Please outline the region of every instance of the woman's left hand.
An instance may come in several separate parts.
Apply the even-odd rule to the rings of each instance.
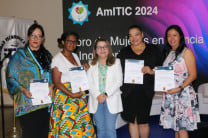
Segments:
[[[172,88],[174,89],[167,90],[166,93],[170,94],[174,94],[180,92],[182,90],[179,88]]]
[[[153,75],[154,73],[154,71],[148,66],[144,66],[141,71],[143,71],[141,72],[145,74],[149,74]]]
[[[85,71],[87,71],[90,67],[88,63],[85,63],[81,65],[85,68]]]
[[[52,83],[49,88],[49,92],[48,96],[50,96],[52,98],[53,89],[54,85]]]

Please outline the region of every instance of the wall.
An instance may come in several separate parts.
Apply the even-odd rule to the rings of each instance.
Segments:
[[[14,16],[18,18],[29,19],[33,19],[38,21],[38,23],[42,25],[45,31],[45,36],[46,38],[45,43],[45,47],[54,55],[60,50],[58,47],[56,39],[60,36],[63,31],[63,26],[62,5],[62,0],[0,0],[0,16],[6,17],[10,17]]]
[[[63,26],[62,5],[62,0],[0,0],[0,16],[3,17],[15,17],[19,18],[37,20],[39,24],[41,24],[43,27],[45,31],[45,47],[50,51],[52,55],[54,55],[60,51],[57,44],[57,38],[60,37],[60,36],[63,31]],[[8,93],[4,93],[4,105],[11,105],[12,103],[12,99]]]

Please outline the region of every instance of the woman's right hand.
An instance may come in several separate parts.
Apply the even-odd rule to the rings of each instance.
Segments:
[[[33,99],[32,94],[29,90],[25,88],[21,88],[21,92],[23,92],[26,97],[30,99]]]
[[[107,97],[106,95],[102,94],[100,94],[97,98],[99,104],[100,104],[104,103]]]
[[[72,92],[70,97],[75,98],[80,98],[83,94],[84,92],[82,90],[81,92],[73,93]]]
[[[153,75],[154,73],[154,71],[148,66],[144,66],[141,71],[143,71],[141,72],[145,74],[149,74]]]

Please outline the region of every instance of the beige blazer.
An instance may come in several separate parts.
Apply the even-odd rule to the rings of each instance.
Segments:
[[[113,114],[123,111],[122,103],[121,98],[121,94],[120,87],[122,84],[122,79],[123,79],[122,75],[122,71],[120,61],[121,60],[117,59],[116,60],[113,66],[108,66],[107,72],[106,85],[106,92],[108,96],[107,100],[106,100],[109,111],[109,112]],[[98,104],[97,95],[98,97],[101,93],[99,92],[99,88],[98,69],[98,63],[95,65],[91,65],[89,61],[90,67],[87,72],[87,75],[89,83],[90,88],[89,91],[89,99],[88,104],[90,114],[91,113],[95,113],[97,110]]]

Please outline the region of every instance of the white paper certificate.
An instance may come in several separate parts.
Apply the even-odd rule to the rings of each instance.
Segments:
[[[143,75],[142,71],[141,71],[144,66],[144,60],[140,60],[126,59],[125,62],[125,66],[124,79],[124,83],[137,84],[143,84]]]
[[[154,90],[157,91],[163,91],[163,92],[173,88],[175,88],[174,73],[174,71],[173,66],[169,66],[167,67],[156,67],[155,70],[155,81]]]
[[[47,79],[42,79],[38,80],[33,80],[30,84],[30,92],[32,93],[32,97],[35,99],[32,99],[32,104],[35,105],[40,105],[47,104],[51,103],[51,97],[47,94],[49,94],[49,88]]]
[[[82,91],[88,90],[89,88],[87,77],[84,67],[72,67],[74,68],[70,68],[69,71],[69,76],[71,84],[72,89],[72,93],[74,93]]]

